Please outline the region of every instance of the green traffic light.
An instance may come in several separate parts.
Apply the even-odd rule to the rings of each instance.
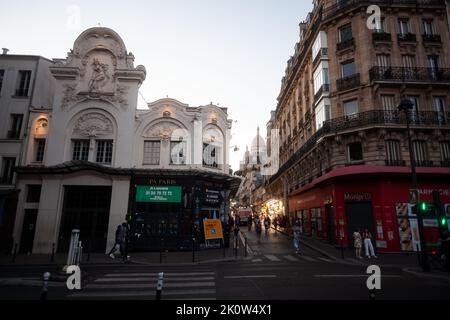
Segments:
[[[447,221],[446,217],[442,217],[440,221],[440,225],[442,226],[446,226],[447,225]]]
[[[421,205],[421,209],[422,211],[426,211],[427,207],[427,206],[426,202],[422,202]]]

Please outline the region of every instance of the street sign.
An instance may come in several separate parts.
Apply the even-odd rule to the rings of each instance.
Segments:
[[[411,189],[409,190],[410,200],[410,204],[416,204],[419,200],[419,190],[417,189]]]
[[[182,194],[181,186],[137,186],[136,191],[136,202],[146,202],[169,203],[181,203],[181,192]]]
[[[218,219],[204,219],[203,222],[204,228],[205,240],[221,239],[223,238],[222,225],[220,220]]]

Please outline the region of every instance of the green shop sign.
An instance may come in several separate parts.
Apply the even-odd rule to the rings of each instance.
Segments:
[[[181,203],[181,186],[137,186],[136,193],[136,202],[142,202],[175,203]]]

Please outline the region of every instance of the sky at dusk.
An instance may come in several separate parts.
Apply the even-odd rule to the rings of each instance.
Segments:
[[[205,105],[211,102],[228,108],[229,117],[234,120],[231,145],[238,145],[239,151],[230,150],[230,164],[234,170],[238,170],[246,145],[250,145],[256,134],[256,126],[261,126],[261,134],[265,136],[265,126],[270,117],[270,110],[275,108],[287,60],[294,52],[294,46],[298,39],[298,25],[312,8],[312,0],[220,0],[80,1],[29,1],[17,0],[12,3],[1,0],[0,5],[0,46],[10,49],[9,54],[41,55],[47,58],[65,58],[78,35],[87,28],[100,25],[115,30],[123,39],[128,51],[135,55],[135,65],[143,64],[147,70],[147,78],[140,88],[139,108],[145,108],[145,101],[151,102],[167,96],[192,106]]]

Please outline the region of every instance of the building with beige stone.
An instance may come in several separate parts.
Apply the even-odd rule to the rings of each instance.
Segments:
[[[406,125],[406,114],[398,111],[397,107],[402,99],[409,99],[414,105],[407,118],[411,124],[412,146],[416,161],[421,199],[431,200],[432,190],[440,190],[442,203],[450,204],[450,58],[449,3],[443,0],[411,1],[354,1],[314,0],[314,9],[300,25],[300,40],[295,46],[294,55],[289,59],[278,99],[274,124],[280,131],[280,170],[270,178],[267,188],[272,197],[284,201],[285,215],[301,219],[304,233],[350,246],[353,232],[358,228],[368,228],[374,236],[379,251],[412,251],[417,240],[412,233],[416,229],[414,219],[407,219],[411,227],[406,231],[400,226],[406,210],[411,186],[410,161]],[[373,20],[373,14],[367,8],[376,4],[381,10],[381,19]]]

